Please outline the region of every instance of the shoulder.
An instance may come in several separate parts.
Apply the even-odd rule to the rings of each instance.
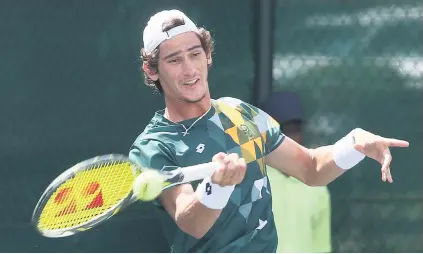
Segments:
[[[142,133],[132,144],[129,150],[129,160],[138,165],[149,168],[158,169],[160,170],[168,166],[174,166],[175,162],[172,150],[166,143],[161,140],[155,135],[151,135]]]
[[[220,105],[224,104],[224,106],[229,107],[241,113],[241,114],[257,123],[263,123],[269,124],[275,127],[279,128],[279,126],[277,122],[270,116],[264,111],[258,107],[253,105],[249,103],[236,98],[230,97],[223,97],[216,100],[218,105]]]
[[[178,132],[177,126],[162,121],[155,116],[150,121],[143,131],[138,135],[134,141],[132,146],[140,146],[144,147],[147,146],[151,146],[164,145],[173,142]]]
[[[260,109],[247,102],[241,100],[236,98],[230,97],[223,97],[216,100],[218,105],[221,106],[225,107],[230,108],[241,113],[242,115],[247,116],[249,117],[247,118],[253,118],[262,112]]]
[[[166,132],[160,129],[160,125],[157,124],[157,120],[153,117],[151,120],[141,133],[136,137],[134,141],[130,147],[130,152],[133,153],[138,151],[143,154],[150,155],[160,153],[167,153],[169,149],[166,145],[166,140],[164,137]]]
[[[248,109],[252,110],[251,109],[257,110],[259,109],[249,103],[246,102],[236,98],[230,97],[222,97],[216,100],[219,104],[223,104],[222,103],[230,107],[239,110]]]
[[[221,102],[226,104],[230,106],[235,108],[237,106],[243,103],[246,103],[241,100],[236,98],[230,97],[222,97],[216,100],[219,102]]]
[[[153,154],[156,153],[162,153],[166,154],[170,152],[170,150],[169,146],[167,146],[164,138],[164,134],[159,132],[152,132],[152,133],[144,131],[144,132],[139,135],[135,140],[132,145],[131,144],[130,150],[134,150],[134,149],[142,151],[145,153]]]

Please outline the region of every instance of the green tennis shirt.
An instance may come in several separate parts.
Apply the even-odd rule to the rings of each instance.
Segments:
[[[219,152],[236,153],[247,161],[247,169],[245,177],[242,183],[236,186],[227,205],[213,226],[202,239],[197,239],[181,231],[173,220],[156,200],[160,209],[159,217],[172,252],[275,252],[277,247],[277,236],[272,209],[271,190],[263,157],[283,143],[284,136],[280,131],[278,123],[263,111],[249,104],[237,99],[226,97],[212,101],[211,109],[201,118],[191,119],[177,123],[171,122],[163,116],[164,110],[157,112],[145,129],[134,142],[129,153],[129,157],[133,162],[145,167],[161,170],[170,170],[180,167],[188,166],[211,161],[213,156]],[[195,190],[200,181],[192,184]]]

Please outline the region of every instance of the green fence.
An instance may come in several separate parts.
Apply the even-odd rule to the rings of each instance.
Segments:
[[[209,1],[167,0],[156,1],[124,0],[63,1],[45,0],[1,0],[0,5],[0,122],[1,198],[3,206],[0,210],[0,252],[166,252],[167,248],[150,206],[135,205],[100,227],[79,235],[62,239],[47,239],[38,235],[29,223],[32,211],[40,194],[54,177],[76,162],[95,155],[113,152],[126,153],[132,141],[142,130],[155,110],[163,106],[162,97],[153,95],[143,84],[138,61],[142,29],[150,14],[165,8],[179,8],[187,12],[194,20],[210,29],[217,41],[210,83],[214,97],[231,96],[250,101],[254,75],[253,50],[253,4],[244,0]],[[421,168],[422,141],[421,110],[423,61],[421,28],[423,7],[420,1],[369,0],[341,1],[277,0],[274,66],[274,90],[291,90],[300,93],[306,109],[308,119],[306,141],[313,146],[333,142],[355,126],[410,140],[412,146],[407,150],[395,150],[393,163],[394,185],[381,184],[377,164],[368,160],[329,186],[332,197],[332,218],[334,252],[423,251]]]
[[[320,1],[278,0],[277,4],[274,64],[274,90],[291,90],[299,93],[307,113],[307,143],[313,146],[331,143],[356,126],[382,134],[410,140],[410,148],[405,150],[394,149],[392,166],[394,185],[381,183],[379,166],[376,162],[367,161],[329,185],[332,199],[332,236],[334,251],[341,252],[423,252],[423,230],[422,161],[422,128],[423,54],[422,39],[423,3],[417,0],[396,0],[376,1],[365,0],[347,1],[328,0]]]
[[[226,95],[249,101],[253,75],[251,25],[252,10],[247,1],[226,0],[224,8],[212,1],[198,1],[94,0],[90,1],[78,0],[67,1],[45,0],[1,0],[0,5],[0,129],[0,159],[2,163],[0,180],[2,205],[0,211],[0,252],[167,252],[159,226],[152,215],[151,206],[134,206],[98,228],[81,235],[63,239],[47,239],[38,235],[29,223],[32,211],[39,197],[51,180],[69,166],[83,159],[110,152],[127,153],[129,147],[151,118],[155,110],[163,107],[162,97],[153,94],[143,83],[138,60],[143,28],[151,15],[162,9],[177,8],[186,11],[194,20],[210,29],[216,40],[216,51],[210,84],[215,97]]]

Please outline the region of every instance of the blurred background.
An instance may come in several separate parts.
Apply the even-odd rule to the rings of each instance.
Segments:
[[[392,166],[394,185],[381,183],[379,165],[368,159],[329,186],[332,204],[331,235],[333,252],[423,252],[422,134],[423,49],[422,44],[423,3],[419,0],[360,0],[350,1],[328,0],[285,0],[263,1],[271,4],[271,13],[263,12],[265,6],[254,0],[197,1],[179,0],[94,0],[90,1],[18,0],[0,0],[0,157],[1,165],[0,252],[169,252],[149,204],[136,204],[106,223],[86,233],[63,239],[49,239],[39,236],[30,224],[32,211],[44,189],[62,171],[81,160],[105,153],[125,153],[157,109],[163,108],[163,98],[144,86],[139,59],[143,29],[150,16],[163,9],[177,8],[183,11],[201,26],[210,30],[216,41],[216,50],[209,82],[213,97],[231,96],[256,104],[262,101],[273,91],[291,91],[299,94],[304,106],[306,118],[305,143],[311,146],[333,143],[354,127],[359,126],[382,135],[397,137],[410,141],[410,149],[394,149]]]

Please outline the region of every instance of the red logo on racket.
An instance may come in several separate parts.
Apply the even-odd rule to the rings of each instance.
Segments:
[[[54,203],[60,205],[65,205],[65,208],[55,215],[58,217],[74,213],[78,211],[77,203],[77,199],[73,191],[72,187],[68,187],[59,191],[54,199]],[[82,210],[87,210],[97,208],[103,206],[104,202],[99,182],[89,182],[80,195],[81,199],[85,199],[94,196],[90,201]]]

